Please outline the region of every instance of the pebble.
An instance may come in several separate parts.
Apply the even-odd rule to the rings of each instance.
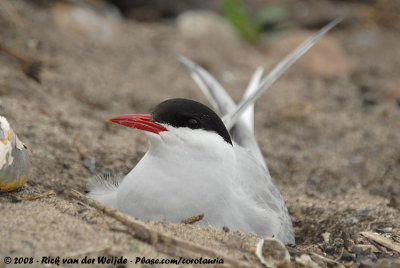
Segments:
[[[193,41],[214,43],[219,45],[224,44],[223,47],[231,45],[233,43],[238,43],[240,39],[236,33],[235,29],[226,20],[216,13],[209,11],[187,11],[180,14],[177,18],[177,27],[179,32],[184,39]]]
[[[386,98],[395,100],[396,101],[400,101],[400,81],[396,81],[386,92],[385,94]]]
[[[61,30],[73,36],[82,37],[94,41],[102,43],[107,43],[113,41],[113,38],[117,30],[116,23],[118,18],[114,15],[107,14],[107,12],[101,13],[88,5],[79,4],[55,3],[50,10],[56,24]]]

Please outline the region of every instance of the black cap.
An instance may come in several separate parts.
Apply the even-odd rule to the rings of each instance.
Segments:
[[[176,127],[187,127],[193,129],[202,129],[215,132],[219,135],[228,143],[232,145],[232,142],[229,133],[221,119],[215,112],[208,107],[198,102],[192,100],[180,98],[167,100],[157,105],[151,114],[152,120],[158,123],[164,123]]]

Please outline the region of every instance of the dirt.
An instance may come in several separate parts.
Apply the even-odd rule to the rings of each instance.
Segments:
[[[13,12],[2,12],[0,18],[1,43],[24,57],[38,59],[44,62],[39,83],[25,75],[18,61],[0,51],[0,114],[6,117],[21,140],[27,145],[31,161],[29,182],[19,191],[0,194],[0,267],[4,267],[3,256],[21,257],[68,256],[82,259],[86,256],[122,256],[135,260],[137,256],[149,258],[171,258],[153,247],[134,238],[128,229],[110,217],[82,205],[69,195],[72,188],[84,193],[87,182],[98,173],[122,176],[131,170],[147,150],[147,141],[142,133],[110,125],[106,119],[124,113],[148,113],[154,105],[168,98],[182,97],[208,103],[176,58],[178,52],[205,66],[224,85],[235,99],[239,100],[251,74],[259,65],[268,70],[282,58],[286,52],[273,50],[284,40],[284,33],[271,43],[255,46],[239,41],[216,46],[221,40],[190,40],[184,37],[173,22],[142,23],[121,19],[109,19],[86,30],[54,18],[62,14],[49,7],[39,7],[23,1],[12,1]],[[363,15],[374,6],[369,3],[331,1],[361,11],[329,33],[329,37],[335,39],[351,65],[345,72],[327,77],[314,72],[315,68],[297,63],[286,73],[259,100],[256,107],[256,135],[271,173],[287,204],[294,225],[297,246],[289,248],[293,262],[302,254],[318,253],[351,267],[381,265],[398,262],[399,253],[360,235],[362,231],[378,232],[394,243],[400,243],[400,209],[395,201],[400,197],[400,100],[387,92],[399,84],[400,54],[398,47],[400,36],[398,25]],[[152,228],[213,249],[254,266],[261,266],[252,250],[260,238],[249,234],[167,222],[147,223]],[[57,194],[29,201],[29,197],[52,190]],[[350,244],[369,247],[370,252],[360,252]],[[108,28],[101,39],[87,34],[95,31],[101,33]],[[329,233],[331,238],[324,242],[322,233]],[[303,31],[300,24],[296,31]]]

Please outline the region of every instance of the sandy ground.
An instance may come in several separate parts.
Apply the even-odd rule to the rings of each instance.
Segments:
[[[87,31],[62,22],[63,11],[32,6],[22,1],[12,1],[19,16],[2,15],[0,31],[2,44],[25,56],[42,60],[44,64],[40,85],[20,72],[19,63],[4,53],[0,53],[0,114],[6,116],[17,134],[28,147],[32,166],[29,181],[20,191],[0,194],[0,267],[4,267],[3,257],[33,257],[40,261],[43,255],[80,258],[87,256],[122,256],[134,260],[138,257],[168,258],[153,247],[132,237],[127,228],[106,215],[81,205],[70,196],[71,188],[83,192],[89,179],[97,174],[125,175],[148,149],[146,139],[141,132],[109,125],[105,119],[124,113],[145,113],[166,98],[185,97],[208,103],[176,58],[178,52],[203,65],[223,83],[237,101],[256,67],[263,66],[268,70],[287,53],[285,35],[268,45],[252,46],[239,41],[225,43],[221,34],[202,41],[186,38],[174,22],[147,24],[121,20],[108,22],[109,31],[101,38],[89,34],[100,30],[94,26]],[[398,205],[392,205],[400,194],[400,107],[394,93],[400,98],[400,52],[398,48],[400,37],[399,28],[385,26],[361,16],[344,23],[329,33],[328,45],[334,41],[340,48],[348,64],[336,73],[320,71],[338,63],[331,59],[321,63],[311,61],[324,53],[324,46],[312,50],[303,61],[292,67],[259,101],[256,108],[256,134],[273,177],[287,204],[295,228],[297,247],[290,249],[292,260],[304,253],[316,252],[353,267],[386,261],[394,263],[400,254],[359,236],[360,231],[379,231],[393,243],[400,243],[400,214]],[[252,235],[206,227],[161,222],[147,224],[155,229],[213,249],[254,266],[261,266],[251,250],[260,238]],[[356,254],[348,243],[372,247],[372,252]],[[28,197],[52,190],[57,194],[29,202]],[[331,233],[330,240],[324,244],[321,233]],[[297,33],[307,36],[308,32],[298,28]],[[29,267],[42,265],[35,262]]]

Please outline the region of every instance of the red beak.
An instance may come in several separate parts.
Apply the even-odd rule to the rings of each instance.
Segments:
[[[147,131],[152,132],[157,134],[162,131],[167,131],[167,129],[161,125],[158,124],[151,120],[150,115],[144,114],[124,114],[126,115],[122,115],[109,119],[109,121],[122,125],[132,128],[134,128]]]

